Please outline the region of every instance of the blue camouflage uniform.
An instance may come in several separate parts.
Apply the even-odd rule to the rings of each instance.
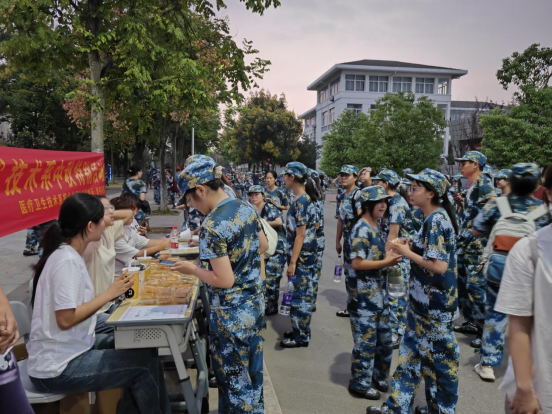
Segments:
[[[143,181],[139,179],[129,178],[124,183],[122,187],[122,193],[131,193],[139,199],[142,193],[147,193],[147,186]],[[137,212],[135,218],[138,222],[142,222],[147,216],[140,208]]]
[[[398,224],[400,227],[398,236],[407,240],[411,239],[412,217],[410,207],[404,198],[397,192],[389,200],[389,206],[384,216],[380,221],[380,226],[384,243],[386,243],[389,233],[391,224]],[[406,295],[396,298],[394,297],[389,299],[392,333],[402,336],[404,333],[406,325],[406,310],[408,306],[408,295]],[[396,172],[388,169],[382,169],[378,175],[379,179],[397,187],[400,183],[400,178]],[[407,283],[410,275],[410,262],[405,258],[399,265],[405,282]]]
[[[287,195],[279,188],[275,188],[274,190],[270,191],[267,189],[265,189],[265,198],[267,201],[271,201],[277,205],[279,206],[288,207],[289,205],[289,201]]]
[[[486,366],[500,366],[503,357],[505,337],[508,320],[507,315],[494,310],[494,308],[500,284],[487,280],[486,299],[486,314],[482,337],[481,358],[481,363]],[[483,209],[476,218],[473,223],[473,228],[478,231],[488,236],[501,215],[495,199],[485,205]],[[512,212],[517,213],[528,214],[544,203],[533,197],[522,197],[511,194],[507,196]],[[537,166],[533,164],[516,164],[513,168],[514,174],[519,174],[520,177],[524,175],[530,174],[537,180],[539,176],[539,171]],[[535,220],[535,225],[537,230],[545,227],[550,224],[550,216],[546,214]]]
[[[413,206],[411,209],[412,223],[412,227],[410,233],[412,237],[413,238],[421,228],[425,220],[425,217],[423,212],[419,207]]]
[[[286,230],[283,221],[282,213],[273,205],[269,203],[265,203],[260,213],[260,216],[270,222],[279,218],[282,219],[282,226],[275,228],[278,235],[278,241],[275,253],[267,260],[265,272],[266,273],[265,288],[266,314],[276,313],[278,309],[280,284],[287,257],[287,245]],[[258,192],[252,190],[257,189],[262,193],[263,188],[259,186],[254,186],[250,188],[249,192]]]
[[[195,231],[200,228],[203,221],[205,217],[200,211],[191,206],[190,205],[189,214],[189,227],[192,232]]]
[[[429,413],[444,413],[451,414],[455,412],[458,396],[459,348],[454,335],[453,326],[453,319],[457,306],[457,286],[455,232],[451,221],[444,209],[438,208],[426,218],[412,245],[412,251],[426,259],[436,259],[447,263],[447,271],[443,274],[437,274],[412,262],[409,286],[409,307],[407,313],[407,328],[399,349],[399,362],[392,379],[392,392],[386,403],[382,408],[382,412],[391,412],[403,414],[410,414],[417,390],[423,377],[425,384],[425,392]],[[426,182],[434,187],[441,197],[445,194],[448,183],[443,174],[426,168],[420,175],[409,175],[410,179]]]
[[[291,305],[290,313],[293,331],[293,335],[291,339],[298,343],[309,343],[311,333],[310,324],[312,315],[313,297],[313,282],[316,276],[317,241],[316,228],[317,217],[315,205],[306,192],[292,202],[286,218],[288,253],[288,260],[291,260],[298,226],[306,226],[306,233],[302,248],[297,262],[293,281],[294,289]],[[304,165],[298,162],[293,162],[286,165],[285,173],[293,175],[300,180],[308,175],[308,170]]]
[[[260,275],[260,248],[258,233],[262,228],[256,212],[250,205],[240,200],[225,198],[206,216],[200,234],[200,258],[205,268],[212,270],[210,259],[228,256],[236,280],[231,288],[223,288],[209,287],[210,314],[210,345],[213,366],[219,391],[219,413],[264,413],[263,388],[263,346],[261,332],[264,322],[264,303]],[[201,160],[190,163],[184,170],[184,190],[212,180],[214,176],[214,163]]]
[[[339,217],[339,209],[341,202],[342,202],[346,192],[341,183],[341,182],[338,181],[337,185],[336,204],[336,209],[335,218],[338,219]]]
[[[32,227],[27,230],[26,238],[25,247],[23,254],[27,256],[39,254],[37,255],[42,258],[42,252],[43,250],[42,245],[42,241],[43,235],[46,230],[54,221],[49,221]]]
[[[154,193],[154,201],[156,204],[160,204],[161,199],[161,195],[160,188],[161,190],[160,175],[159,170],[155,170],[155,171],[152,176],[152,181],[154,181],[153,185]]]
[[[323,199],[319,199],[315,204],[316,209],[317,217],[318,228],[316,229],[317,239],[317,257],[316,268],[317,268],[315,280],[313,282],[313,304],[315,307],[317,299],[319,287],[319,282],[323,265],[323,255],[325,248],[324,220],[324,203]],[[310,173],[313,179],[319,178],[318,173],[314,170],[310,169]]]
[[[370,390],[372,381],[379,381],[386,380],[389,375],[393,350],[391,336],[390,315],[385,286],[384,274],[380,268],[373,270],[355,270],[350,277],[350,283],[351,293],[348,298],[347,309],[350,315],[351,326],[354,342],[351,371],[352,375],[349,386],[359,392]],[[385,259],[385,247],[380,230],[371,226],[365,219],[360,219],[352,229],[351,238],[351,261],[357,258],[372,261],[379,261]],[[388,198],[383,188],[379,186],[366,187],[361,192],[361,202],[382,200]]]
[[[459,303],[466,323],[475,323],[478,327],[483,328],[485,316],[485,298],[486,284],[481,265],[481,257],[488,238],[475,238],[471,232],[474,220],[487,202],[496,196],[491,180],[486,176],[482,174],[477,181],[471,183],[464,197],[464,205],[460,228],[457,240],[458,268],[458,283]],[[461,158],[456,161],[475,161],[480,165],[484,165],[487,157],[476,151],[469,151]]]

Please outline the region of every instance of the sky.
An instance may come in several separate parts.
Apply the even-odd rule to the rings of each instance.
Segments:
[[[502,59],[517,51],[521,52],[533,43],[539,43],[544,47],[552,47],[552,0],[281,0],[281,7],[268,9],[263,16],[247,11],[244,5],[237,0],[226,0],[228,8],[219,13],[229,17],[232,34],[239,43],[244,38],[252,41],[261,58],[271,60],[270,70],[258,84],[273,94],[285,93],[289,108],[299,115],[316,105],[316,91],[307,91],[306,87],[337,63],[368,59],[392,60],[469,70],[468,74],[452,83],[452,99],[509,102],[514,90],[503,90],[496,79],[495,73],[501,66]]]

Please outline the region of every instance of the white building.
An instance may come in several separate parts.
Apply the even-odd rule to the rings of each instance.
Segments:
[[[450,120],[451,112],[451,81],[467,74],[465,70],[393,61],[369,60],[358,61],[336,64],[308,86],[307,90],[317,92],[317,106],[299,116],[304,120],[304,135],[315,139],[318,144],[323,144],[322,137],[331,127],[332,122],[337,119],[345,109],[366,113],[375,107],[376,101],[388,92],[406,92],[411,91],[418,95],[426,95],[435,102],[436,106],[442,109],[446,120]],[[447,155],[448,149],[449,131],[447,127],[444,134],[443,153]]]

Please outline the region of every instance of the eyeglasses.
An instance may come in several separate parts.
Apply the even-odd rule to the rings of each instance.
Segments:
[[[114,206],[112,205],[104,205],[104,209],[107,210],[115,211],[116,210]]]
[[[415,186],[411,186],[408,190],[408,192],[416,192],[420,191],[425,187]]]

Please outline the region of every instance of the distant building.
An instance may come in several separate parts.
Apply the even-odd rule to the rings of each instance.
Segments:
[[[317,105],[299,116],[304,120],[304,136],[315,139],[318,144],[323,144],[322,137],[331,128],[331,124],[347,109],[366,113],[375,108],[376,101],[388,92],[406,92],[411,91],[418,95],[426,95],[434,101],[436,106],[442,109],[445,119],[449,120],[451,116],[451,92],[452,80],[457,79],[467,74],[466,70],[393,61],[371,60],[358,61],[336,64],[306,88],[310,91],[317,91]],[[443,153],[447,154],[449,146],[449,128],[444,131]]]

